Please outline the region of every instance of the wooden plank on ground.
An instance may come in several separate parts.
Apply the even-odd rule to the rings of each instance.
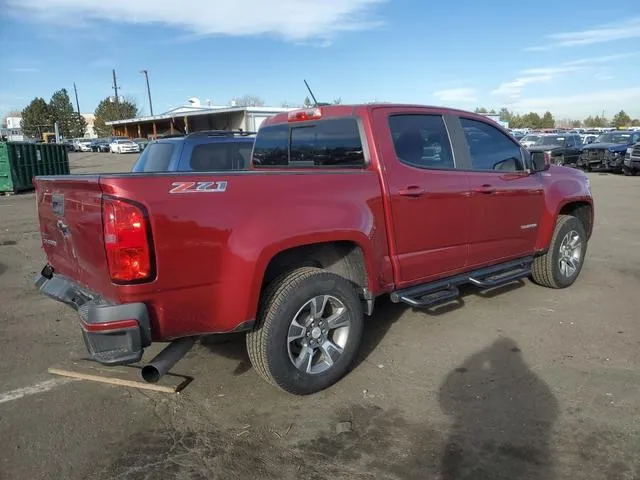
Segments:
[[[157,383],[149,383],[142,380],[140,375],[141,367],[128,365],[126,366],[105,366],[93,361],[83,359],[67,364],[54,366],[47,369],[49,373],[56,375],[115,385],[169,393],[175,393],[181,391],[192,381],[191,377],[168,373],[161,378]]]

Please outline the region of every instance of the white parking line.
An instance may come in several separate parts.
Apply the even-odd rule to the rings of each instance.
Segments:
[[[53,389],[64,384],[76,381],[76,379],[68,378],[56,378],[37,383],[31,386],[17,389],[4,393],[0,393],[0,404],[8,402],[32,395],[45,392]]]

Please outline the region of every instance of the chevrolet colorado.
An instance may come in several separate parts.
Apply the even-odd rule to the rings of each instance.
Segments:
[[[170,341],[178,347],[164,358],[171,365],[188,350],[197,335],[246,331],[247,348],[254,368],[268,382],[292,394],[308,394],[329,387],[347,373],[356,354],[367,315],[373,314],[375,298],[387,294],[394,300],[422,309],[455,298],[462,283],[488,289],[527,277],[545,287],[564,288],[574,283],[582,268],[594,218],[592,195],[584,172],[552,164],[542,153],[528,153],[502,127],[485,117],[460,110],[411,105],[371,104],[325,106],[279,114],[265,121],[256,136],[249,171],[138,173],[35,177],[42,243],[48,262],[35,282],[42,292],[77,309],[84,340],[93,358],[105,364],[136,363],[151,341]],[[144,377],[152,382],[167,369],[166,364]]]

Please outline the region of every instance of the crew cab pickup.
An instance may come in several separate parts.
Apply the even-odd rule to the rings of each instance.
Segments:
[[[292,394],[310,394],[332,385],[349,370],[376,299],[382,295],[419,309],[455,299],[460,285],[471,284],[485,290],[531,276],[535,283],[555,289],[572,285],[582,269],[594,219],[593,200],[585,172],[553,164],[541,153],[529,153],[499,125],[482,116],[465,111],[413,105],[369,104],[325,106],[279,114],[264,121],[255,139],[248,171],[107,174],[35,177],[42,244],[49,262],[35,282],[42,292],[77,309],[86,344],[93,358],[105,364],[136,363],[150,342],[176,340],[172,344],[206,334],[246,331],[247,349],[254,368],[267,381]]]

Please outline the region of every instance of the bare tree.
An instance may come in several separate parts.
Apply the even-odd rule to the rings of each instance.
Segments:
[[[246,94],[241,97],[235,98],[231,101],[237,106],[252,107],[260,107],[264,106],[264,102],[259,96],[248,94]]]

